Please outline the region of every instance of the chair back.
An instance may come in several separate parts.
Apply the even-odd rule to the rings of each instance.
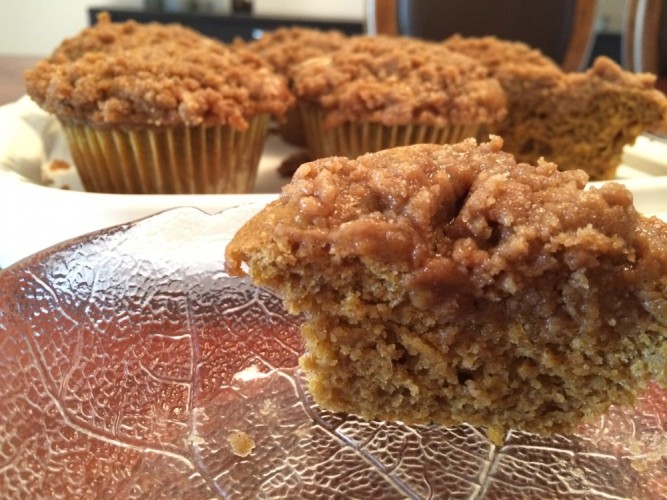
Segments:
[[[596,0],[499,0],[367,0],[367,33],[372,34],[404,35],[433,40],[442,40],[456,33],[470,38],[492,35],[502,39],[523,42],[538,49],[561,65],[567,71],[581,70],[588,65],[593,37],[593,27],[596,11]]]
[[[667,5],[661,0],[629,0],[626,2],[625,25],[623,35],[622,56],[622,64],[626,69],[636,72],[650,72],[663,77],[667,76]]]

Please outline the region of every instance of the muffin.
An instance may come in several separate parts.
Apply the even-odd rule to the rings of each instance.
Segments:
[[[504,138],[506,152],[511,152],[518,160],[533,163],[541,156],[557,164],[561,170],[584,169],[593,180],[614,179],[625,146],[632,144],[641,132],[667,129],[667,96],[654,89],[655,76],[647,74],[636,74],[624,71],[615,63],[606,57],[598,57],[589,70],[581,73],[564,73],[552,60],[521,43],[504,41],[492,37],[478,38],[465,38],[456,35],[446,40],[444,45],[454,51],[474,58],[486,65],[501,84],[507,95],[508,111],[506,118],[491,130]]]
[[[471,424],[484,427],[497,443],[509,428],[547,434],[572,431],[581,421],[604,413],[611,404],[631,405],[651,377],[663,385],[667,378],[667,223],[639,215],[633,206],[631,193],[619,183],[586,190],[587,175],[581,170],[558,171],[555,164],[540,160],[536,165],[517,163],[512,155],[502,151],[502,139],[495,137],[479,146],[473,138],[454,145],[424,144],[390,149],[352,159],[334,157],[303,164],[282,194],[240,229],[226,249],[226,268],[231,275],[249,274],[254,282],[280,293],[291,312],[304,314],[302,332],[308,349],[300,361],[313,397],[325,409],[354,413],[369,419],[397,420],[407,423]]]
[[[270,116],[283,116],[293,100],[283,77],[276,74],[256,56],[241,50],[235,50],[177,25],[139,24],[132,22],[114,24],[102,16],[97,25],[66,41],[48,58],[26,73],[27,92],[38,105],[58,118],[66,135],[85,190],[98,192],[148,194],[157,193],[247,193],[253,188]]]
[[[446,143],[480,135],[485,127],[498,121],[505,116],[505,95],[497,81],[489,76],[487,68],[472,59],[449,51],[440,44],[402,37],[349,37],[343,47],[331,54],[306,60],[295,68],[293,75],[293,89],[303,117],[309,151],[316,157],[342,155],[354,157],[364,153],[401,145],[420,143]]]
[[[340,48],[346,41],[345,33],[335,30],[326,31],[301,27],[283,27],[264,33],[260,39],[243,44],[246,49],[258,55],[269,64],[275,72],[285,76],[290,84],[294,67],[305,60],[313,57],[325,55]],[[300,113],[295,105],[288,111],[285,119],[279,123],[278,129],[282,137],[286,142],[299,146],[306,146],[306,140]]]

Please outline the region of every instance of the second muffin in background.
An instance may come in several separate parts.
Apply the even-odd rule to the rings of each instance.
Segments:
[[[598,56],[587,71],[567,73],[540,52],[522,43],[502,40],[493,37],[465,38],[457,35],[444,40],[444,45],[451,50],[473,58],[485,65],[506,91],[508,102],[508,115],[493,129],[493,133],[503,137],[505,148],[521,161],[533,163],[542,157],[557,164],[561,170],[584,169],[594,181],[614,179],[626,145],[632,145],[641,132],[667,130],[667,99],[664,94],[654,88],[655,76],[647,73],[632,73],[624,70],[609,58]]]
[[[323,31],[318,29],[299,27],[282,27],[272,31],[264,33],[260,39],[250,42],[236,41],[235,46],[240,46],[258,55],[269,64],[276,73],[283,75],[288,79],[288,84],[291,84],[293,70],[302,62],[307,59],[328,54],[341,48],[347,39],[345,34],[336,30]],[[278,129],[282,138],[287,142],[299,146],[306,146],[306,140],[300,113],[297,106],[293,106],[288,110],[285,120],[279,123]]]
[[[282,116],[294,100],[283,78],[276,74],[260,59],[246,51],[233,49],[192,31],[188,37],[179,36],[187,29],[177,25],[139,24],[134,22],[112,23],[107,15],[102,15],[95,26],[66,41],[48,58],[26,73],[27,92],[36,103],[57,117],[65,130],[74,160],[86,190],[98,192],[143,194],[162,193],[243,193],[252,191],[264,142],[270,115]],[[112,43],[100,43],[100,30],[112,38]],[[171,29],[174,37],[166,37]],[[77,44],[86,50],[77,51]]]
[[[306,60],[293,71],[293,89],[303,117],[308,146],[312,156],[318,158],[337,155],[354,156],[395,146],[419,143],[452,143],[467,137],[479,137],[487,125],[498,122],[506,113],[505,94],[497,80],[489,77],[487,68],[473,59],[452,52],[439,44],[404,37],[358,36],[349,38],[342,48],[328,55]]]

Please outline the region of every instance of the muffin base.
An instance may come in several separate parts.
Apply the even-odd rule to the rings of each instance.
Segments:
[[[453,144],[470,137],[480,139],[484,129],[483,125],[477,124],[453,125],[442,127],[414,124],[390,126],[370,122],[352,123],[348,122],[336,127],[326,127],[325,122],[325,114],[318,106],[308,105],[301,105],[300,110],[304,126],[308,149],[313,159],[334,156],[345,156],[353,158],[364,154],[394,147],[425,143],[442,144]]]
[[[111,127],[94,127],[86,124],[61,122],[83,185],[87,191],[96,192],[135,194],[220,194],[247,193],[253,190],[270,116],[262,114],[252,119],[248,128],[242,132],[230,126],[117,128]]]

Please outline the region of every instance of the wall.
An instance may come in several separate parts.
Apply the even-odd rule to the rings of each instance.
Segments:
[[[597,27],[598,31],[602,32],[617,33],[621,32],[624,19],[625,0],[598,0],[598,18]]]
[[[360,20],[365,18],[365,0],[346,0],[324,1],[302,0],[253,0],[254,10],[256,13],[264,15],[283,15],[314,18],[333,18],[349,20]]]

